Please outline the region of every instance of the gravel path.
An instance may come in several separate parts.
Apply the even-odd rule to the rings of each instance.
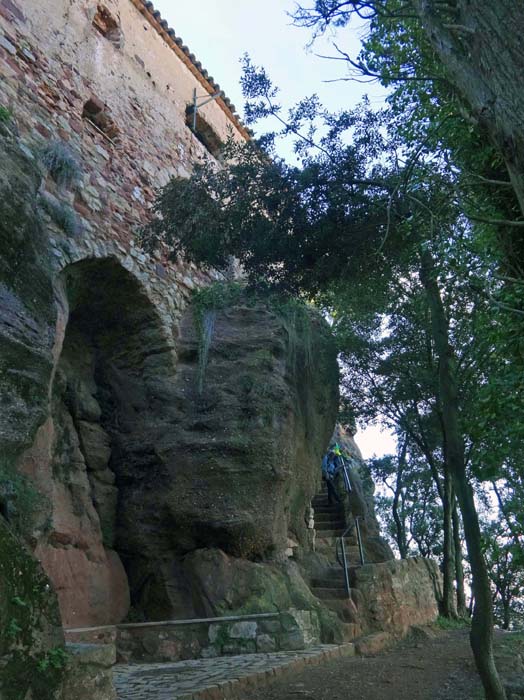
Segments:
[[[436,632],[434,638],[425,639],[413,638],[405,641],[391,650],[374,657],[359,657],[338,659],[319,666],[309,667],[290,678],[277,680],[268,687],[251,691],[242,700],[297,700],[310,698],[314,700],[478,700],[483,697],[470,650],[467,630],[458,630],[450,632]]]

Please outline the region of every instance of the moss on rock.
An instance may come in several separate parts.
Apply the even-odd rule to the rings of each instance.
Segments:
[[[0,687],[2,700],[21,700],[31,691],[31,697],[40,700],[54,700],[60,688],[66,664],[66,657],[56,596],[40,566],[8,528],[0,517]]]

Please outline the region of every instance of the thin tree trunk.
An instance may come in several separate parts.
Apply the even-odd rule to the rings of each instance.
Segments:
[[[520,539],[520,534],[515,528],[509,513],[504,503],[503,499],[497,486],[495,481],[491,481],[498,502],[499,508],[504,517],[509,530],[515,543],[518,547],[522,547]]]
[[[503,624],[502,626],[504,630],[509,630],[510,626],[510,600],[504,597],[502,601],[503,605]]]
[[[457,612],[460,617],[466,617],[468,612],[467,609],[464,582],[463,556],[460,532],[460,520],[457,508],[456,498],[454,496],[453,501],[452,519],[453,523],[454,551],[455,563],[455,571],[457,603]]]
[[[487,700],[506,700],[506,695],[495,665],[493,653],[493,616],[490,585],[485,561],[482,552],[481,533],[472,489],[466,474],[465,463],[465,448],[460,428],[458,395],[455,377],[455,356],[449,341],[449,327],[436,278],[433,259],[429,250],[425,248],[421,251],[421,264],[420,277],[425,289],[431,314],[432,332],[439,363],[439,390],[443,414],[443,421],[446,443],[447,463],[451,472],[462,515],[465,535],[472,575],[472,586],[475,599],[470,640],[477,668],[482,681]]]
[[[405,525],[399,514],[399,500],[402,487],[402,481],[405,464],[407,448],[407,439],[405,436],[398,459],[398,465],[397,476],[392,507],[392,512],[396,530],[396,538],[401,558],[402,559],[407,559],[407,549]]]
[[[456,618],[457,614],[455,606],[455,600],[453,584],[455,577],[454,572],[452,518],[453,490],[450,470],[446,462],[444,468],[443,529],[443,590],[442,613],[446,618]]]

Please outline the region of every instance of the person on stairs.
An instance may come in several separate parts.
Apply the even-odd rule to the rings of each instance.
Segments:
[[[333,450],[327,452],[322,461],[322,478],[326,483],[328,494],[328,504],[340,503],[341,501],[335,486],[335,479],[341,467],[337,456]]]

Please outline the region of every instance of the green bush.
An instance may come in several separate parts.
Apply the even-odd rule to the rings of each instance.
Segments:
[[[33,516],[36,510],[43,505],[43,498],[26,476],[20,474],[12,467],[0,462],[0,501],[3,511],[13,528],[21,534],[27,533],[30,529]]]
[[[436,626],[443,630],[451,630],[462,629],[470,626],[469,620],[465,620],[464,618],[450,618],[439,616],[435,622]]]
[[[41,163],[55,181],[61,187],[67,187],[75,184],[81,179],[81,169],[75,157],[68,146],[62,141],[56,140],[51,142],[40,151],[39,158]]]
[[[9,109],[1,105],[0,106],[0,123],[6,123],[10,122],[12,118],[12,114]]]

